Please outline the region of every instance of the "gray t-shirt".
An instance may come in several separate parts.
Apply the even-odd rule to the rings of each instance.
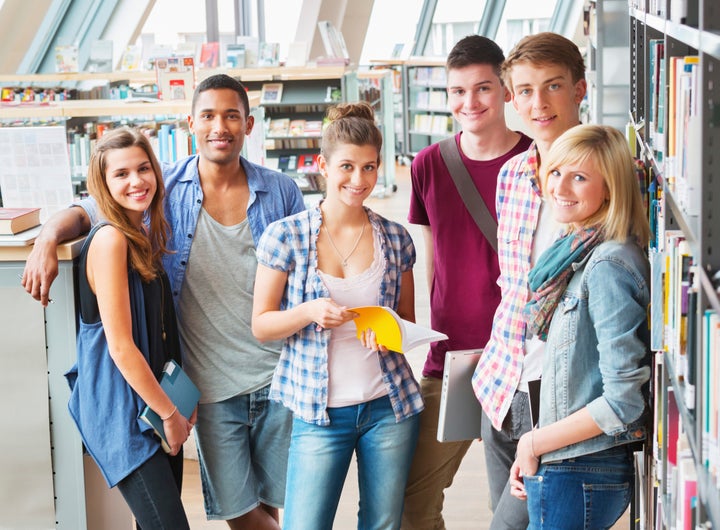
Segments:
[[[279,341],[262,344],[251,333],[251,320],[254,282],[257,264],[254,242],[247,220],[233,226],[225,226],[217,222],[203,209],[201,211],[179,300],[178,314],[181,342],[184,354],[184,367],[202,393],[201,403],[219,402],[239,394],[250,393],[270,383],[275,366],[279,359],[281,345]]]

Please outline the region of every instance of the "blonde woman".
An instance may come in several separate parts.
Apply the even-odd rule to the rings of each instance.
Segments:
[[[529,329],[547,343],[542,374],[539,427],[521,436],[511,474],[512,494],[528,502],[530,529],[557,529],[610,528],[627,509],[634,483],[631,444],[646,439],[647,385],[651,373],[646,312],[649,301],[649,265],[643,248],[649,232],[632,158],[625,139],[619,131],[608,126],[582,125],[568,130],[555,141],[544,162],[547,172],[543,188],[556,220],[566,226],[566,233],[541,256],[528,277],[533,296],[525,310]]]

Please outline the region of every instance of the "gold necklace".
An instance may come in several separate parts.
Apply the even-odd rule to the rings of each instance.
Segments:
[[[342,255],[331,237],[330,232],[326,225],[323,226],[328,237],[328,240],[338,257],[340,258],[342,267],[345,268],[348,266],[348,260],[352,255],[358,247],[364,233],[365,227],[367,223],[363,222],[363,224],[359,235],[354,245],[349,253],[344,257]]]

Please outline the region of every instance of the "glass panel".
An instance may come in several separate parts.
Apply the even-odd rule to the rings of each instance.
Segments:
[[[470,2],[466,0],[438,0],[428,40],[422,55],[433,57],[445,57],[457,41],[468,35],[477,33],[477,27],[487,3],[486,0]]]
[[[423,4],[423,0],[375,0],[360,60],[360,65],[368,65],[372,59],[387,59],[393,57],[394,51],[401,56],[408,56],[412,47],[415,36],[417,24]],[[399,45],[403,45],[401,50]]]
[[[504,14],[495,40],[506,53],[524,36],[548,30],[550,21],[556,4],[556,0],[529,2],[525,0],[507,0]]]

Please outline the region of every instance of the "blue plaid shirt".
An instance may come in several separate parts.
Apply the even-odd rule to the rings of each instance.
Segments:
[[[330,424],[326,410],[328,395],[328,361],[327,350],[332,330],[318,330],[313,323],[286,339],[271,385],[270,398],[281,402],[303,421],[323,426]],[[288,273],[288,283],[280,308],[286,309],[317,298],[330,296],[317,271],[317,241],[322,221],[321,210],[317,207],[272,223],[266,230],[257,247],[258,262],[270,268]],[[396,308],[399,302],[401,277],[402,273],[412,269],[415,262],[415,250],[411,237],[402,225],[385,219],[368,209],[368,217],[374,231],[382,236],[382,252],[385,264],[383,279],[378,296],[378,304]],[[420,412],[424,407],[418,384],[404,355],[393,351],[387,353],[377,352],[384,382],[398,422]]]

